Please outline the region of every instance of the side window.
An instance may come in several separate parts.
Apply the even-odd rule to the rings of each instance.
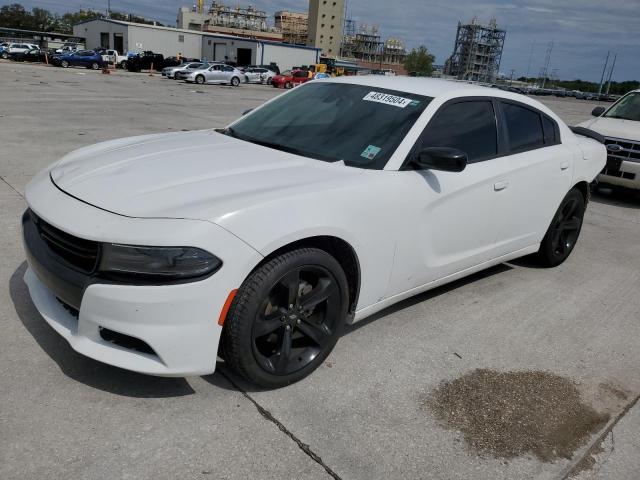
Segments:
[[[550,118],[545,115],[542,116],[543,121],[544,141],[545,145],[552,145],[560,143],[557,133],[556,123]]]
[[[229,72],[233,72],[234,70],[234,68],[230,66],[224,66],[223,69],[224,71]]]
[[[502,106],[505,118],[509,141],[509,149],[511,153],[519,152],[536,149],[544,146],[544,134],[541,119],[541,115],[535,111],[524,107],[509,103],[502,102]]]
[[[488,100],[474,100],[455,103],[441,107],[427,125],[419,141],[420,149],[430,147],[446,147],[459,149],[467,154],[469,163],[477,162],[497,156],[497,130],[494,110],[492,102]]]

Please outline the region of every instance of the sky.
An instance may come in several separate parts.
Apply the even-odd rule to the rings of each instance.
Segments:
[[[495,16],[499,27],[507,31],[500,72],[509,77],[513,68],[515,77],[526,75],[537,76],[544,63],[549,43],[553,41],[549,72],[562,79],[578,79],[600,81],[607,53],[611,52],[610,65],[617,51],[617,59],[612,79],[616,81],[640,80],[640,0],[420,0],[347,0],[347,14],[358,24],[377,25],[383,38],[400,37],[408,48],[424,45],[436,56],[436,64],[442,64],[453,51],[457,21],[468,22],[476,15],[481,22],[487,22]],[[170,0],[111,0],[112,10],[136,14],[174,26],[179,6],[189,6],[194,1]],[[0,5],[18,2],[29,8],[36,6],[60,13],[81,8],[106,9],[107,0],[0,0]],[[222,0],[228,5],[253,5],[266,12],[271,17],[276,10],[308,11],[308,0]],[[211,0],[205,0],[207,6]]]

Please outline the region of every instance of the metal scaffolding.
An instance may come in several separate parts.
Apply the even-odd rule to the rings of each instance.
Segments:
[[[464,24],[458,23],[456,39],[453,53],[445,63],[444,74],[456,77],[461,80],[484,82],[490,83],[494,82],[498,74],[506,35],[506,31],[497,28],[496,20],[492,19],[488,25],[479,24],[475,17],[470,24]]]
[[[341,50],[343,58],[349,58],[374,63],[387,63],[402,64],[406,56],[406,50],[403,42],[399,39],[391,38],[383,42],[376,26],[369,27],[365,24],[361,26],[358,33],[353,34],[353,24],[346,24],[345,33]],[[347,22],[353,22],[351,19]]]

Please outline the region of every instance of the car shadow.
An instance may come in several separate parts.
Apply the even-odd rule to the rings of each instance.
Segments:
[[[380,319],[396,312],[439,296],[479,280],[511,270],[515,268],[505,263],[502,263],[460,279],[414,296],[408,298],[390,306],[363,320],[347,326],[342,336],[348,335]]]
[[[631,190],[623,190],[607,188],[606,186],[601,186],[598,191],[593,193],[590,200],[597,203],[619,207],[629,209],[640,209],[640,192],[635,192]]]
[[[74,351],[66,341],[46,323],[33,304],[23,277],[27,267],[24,261],[11,276],[9,284],[10,296],[19,319],[41,348],[58,366],[67,377],[91,387],[114,394],[128,397],[149,398],[155,398],[178,397],[195,393],[185,378],[170,378],[156,377],[140,374],[104,364],[84,356]]]

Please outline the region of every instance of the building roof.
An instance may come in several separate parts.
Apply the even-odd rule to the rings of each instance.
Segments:
[[[99,21],[121,25],[142,28],[149,28],[159,30],[175,32],[186,34],[190,34],[216,38],[221,38],[273,45],[275,45],[292,48],[320,51],[322,49],[314,47],[290,44],[274,41],[242,37],[224,34],[190,30],[188,29],[180,29],[172,27],[159,26],[155,25],[103,18],[94,18],[96,19],[85,20],[74,25],[73,27],[84,24]]]

